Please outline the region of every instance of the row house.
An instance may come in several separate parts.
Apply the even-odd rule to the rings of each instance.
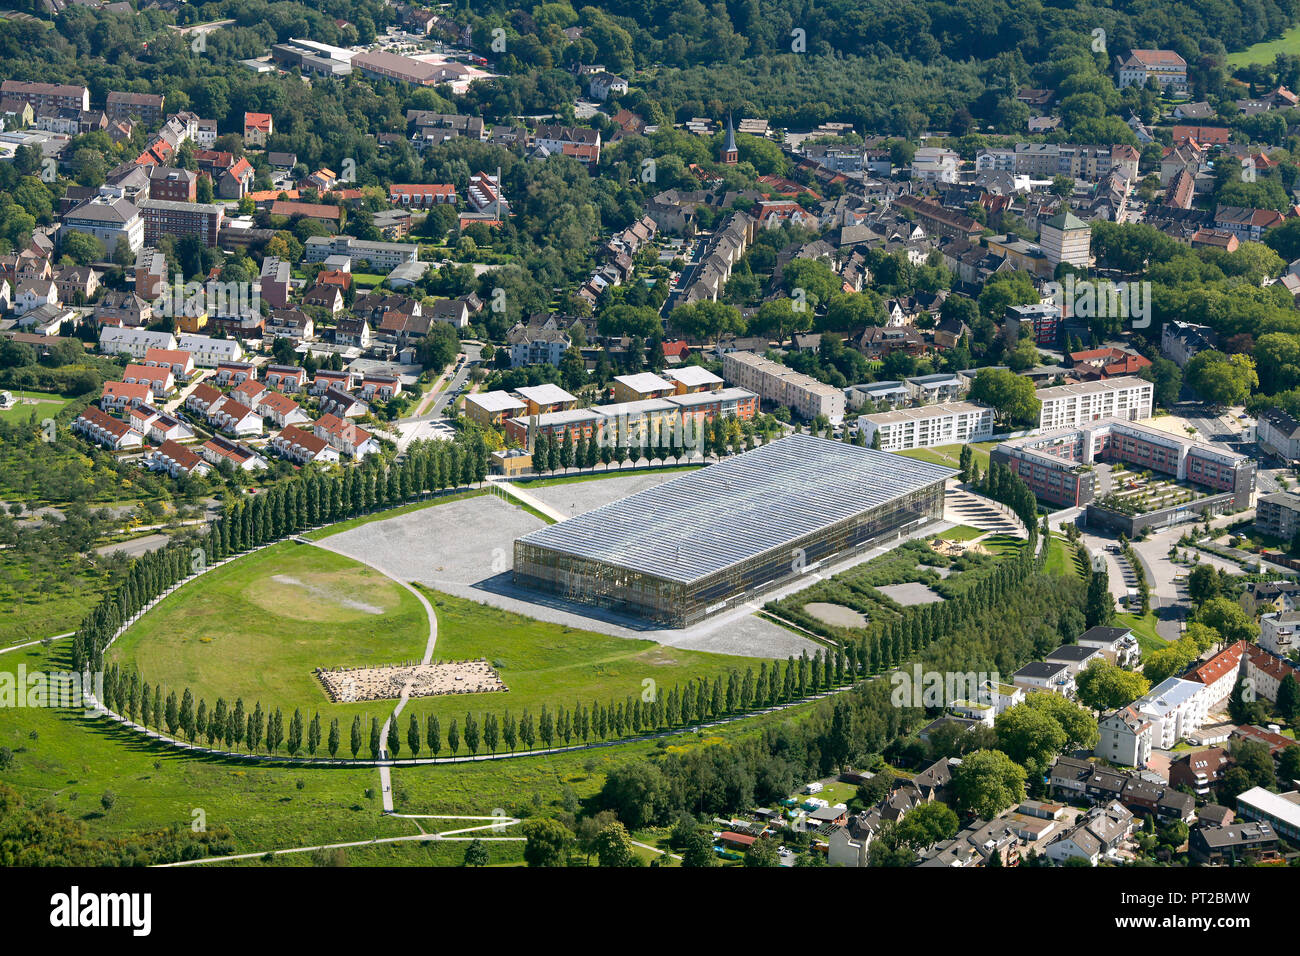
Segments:
[[[270,446],[282,457],[299,464],[318,462],[323,463],[339,463],[341,454],[321,437],[294,424],[286,428],[271,439]]]
[[[334,449],[357,460],[379,451],[380,447],[378,441],[365,429],[346,419],[330,414],[325,414],[313,424],[313,430],[316,436],[323,439]]]
[[[157,443],[168,441],[192,441],[195,437],[195,433],[189,425],[173,415],[151,408],[152,416],[145,429],[145,433],[150,440]],[[141,406],[139,410],[143,410],[147,406]]]
[[[377,399],[384,401],[389,401],[401,393],[402,387],[400,379],[394,376],[374,375],[364,375],[361,389],[361,397],[368,402]]]
[[[95,406],[91,405],[86,407],[72,424],[72,430],[93,442],[113,451],[120,451],[138,449],[143,445],[144,435],[122,421],[111,417]]]
[[[305,390],[307,382],[307,373],[304,368],[296,366],[271,365],[267,367],[264,379],[267,387],[288,393],[294,393]]]
[[[314,396],[319,396],[325,393],[329,388],[336,388],[346,392],[351,390],[360,384],[360,374],[347,370],[340,370],[318,369],[308,392]]]
[[[208,411],[208,421],[216,427],[230,434],[242,437],[261,435],[264,427],[262,419],[253,409],[229,398],[225,398]]]
[[[101,409],[107,412],[119,412],[128,407],[151,404],[155,400],[149,383],[142,382],[129,383],[118,381],[104,382],[100,403]]]
[[[202,475],[211,472],[211,465],[193,450],[174,441],[166,441],[161,445],[146,454],[145,463],[150,470],[165,471],[175,479],[185,475]]]
[[[214,466],[220,466],[224,461],[238,471],[251,472],[268,466],[266,459],[247,445],[231,441],[223,436],[217,435],[199,447],[199,452],[206,461]]]
[[[225,386],[231,386],[241,384],[250,377],[256,378],[256,368],[252,363],[233,361],[223,361],[216,364],[214,377],[218,385]]]
[[[254,407],[258,414],[265,418],[269,419],[280,428],[309,422],[310,418],[294,400],[285,395],[278,392],[269,391],[260,397]]]
[[[325,390],[320,399],[320,406],[323,413],[330,413],[342,418],[358,418],[365,417],[369,412],[368,405],[349,392],[332,385]]]
[[[132,364],[128,364],[123,372],[122,381],[128,383],[142,383],[148,385],[156,396],[171,394],[175,387],[175,380],[170,366]]]
[[[195,372],[195,367],[192,354],[188,350],[151,348],[146,350],[143,364],[147,366],[156,366],[169,367],[176,381],[188,381]]]

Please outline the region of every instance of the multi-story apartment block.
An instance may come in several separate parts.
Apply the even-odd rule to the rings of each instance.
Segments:
[[[1279,492],[1273,494],[1262,496],[1256,501],[1256,514],[1255,527],[1264,534],[1285,541],[1289,543],[1300,529],[1300,495],[1289,492]]]
[[[1045,430],[1080,426],[1107,418],[1117,418],[1133,421],[1151,417],[1153,405],[1153,384],[1137,377],[1126,376],[1090,382],[1049,387],[1036,390],[1036,396],[1041,403],[1039,427]]]
[[[17,80],[5,80],[0,85],[0,98],[22,100],[30,103],[37,114],[65,109],[72,109],[84,112],[90,110],[90,96],[88,88],[84,86],[46,83]]]
[[[176,337],[169,332],[153,331],[116,326],[105,326],[100,329],[99,342],[100,353],[111,355],[125,353],[135,359],[143,360],[150,349],[175,350],[178,346]]]
[[[1045,501],[1068,507],[1084,506],[1095,500],[1097,476],[1092,466],[1095,462],[1118,461],[1168,474],[1217,493],[1232,493],[1231,507],[1248,508],[1255,488],[1256,461],[1248,457],[1136,422],[1109,417],[1006,442],[993,449],[992,460],[1005,465],[1024,480],[1035,494]]]
[[[1260,634],[1259,643],[1261,647],[1273,654],[1284,658],[1300,647],[1300,611],[1291,610],[1264,614],[1260,619]]]
[[[192,171],[184,169],[156,166],[149,170],[149,198],[153,200],[161,200],[188,203],[192,203],[196,200],[198,175]]]
[[[107,254],[111,257],[119,242],[125,243],[133,255],[144,245],[146,230],[140,211],[129,200],[104,196],[95,196],[75,207],[63,216],[62,232],[83,232],[91,235],[103,242]]]
[[[140,213],[144,222],[144,241],[152,245],[165,236],[197,236],[208,247],[216,247],[224,218],[224,209],[221,205],[153,199],[140,201]]]
[[[142,121],[146,127],[153,127],[161,124],[164,116],[165,97],[161,95],[112,91],[107,96],[105,111],[109,120],[114,123],[126,121],[136,118]]]
[[[805,419],[812,419],[822,414],[834,425],[844,421],[845,399],[843,391],[757,354],[737,351],[725,353],[723,357],[723,377],[729,383],[757,394],[761,400],[790,407]]]
[[[907,408],[861,416],[858,420],[858,426],[864,433],[868,442],[872,445],[879,434],[879,447],[886,451],[898,451],[988,440],[994,434],[994,414],[991,408],[971,402],[957,402],[912,408]]]
[[[303,262],[324,262],[333,255],[347,256],[354,266],[362,262],[368,262],[372,272],[390,271],[400,265],[418,261],[418,244],[363,240],[347,235],[309,237],[304,244]]]

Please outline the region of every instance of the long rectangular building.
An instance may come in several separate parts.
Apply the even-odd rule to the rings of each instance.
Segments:
[[[1106,418],[1137,420],[1151,417],[1153,409],[1153,384],[1135,376],[1125,376],[1108,379],[1036,389],[1036,397],[1041,401],[1040,428],[1049,429],[1080,426]]]
[[[611,609],[671,627],[681,627],[793,579],[823,563],[863,550],[942,518],[945,482],[956,473],[951,469],[878,451],[805,435],[793,435],[520,537],[514,544],[514,584],[548,593],[569,601]]]
[[[873,445],[875,436],[880,434],[879,447],[886,451],[899,451],[989,440],[994,433],[994,412],[990,407],[970,402],[950,403],[895,410],[861,416],[858,421],[859,428],[864,432],[868,443]]]
[[[507,418],[508,408],[498,399],[483,398],[484,404],[496,406],[496,421],[487,423],[503,427],[506,437],[521,446],[530,448],[539,433],[558,438],[566,433],[570,440],[595,439],[601,446],[637,448],[655,446],[671,438],[677,447],[695,449],[702,435],[703,425],[719,417],[750,420],[758,413],[759,397],[745,388],[726,388],[716,391],[675,394],[664,397],[594,406],[587,408],[563,407],[547,412]],[[467,397],[466,414],[482,423],[485,415],[493,414],[485,409],[472,409]]]
[[[845,407],[844,391],[754,353],[736,351],[723,354],[723,377],[728,383],[755,392],[762,400],[789,407],[806,419],[813,419],[820,414],[826,416],[833,425],[843,422]]]

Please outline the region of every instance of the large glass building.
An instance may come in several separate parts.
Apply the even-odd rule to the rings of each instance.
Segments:
[[[569,600],[607,608],[666,626],[681,627],[792,579],[821,564],[861,551],[942,517],[945,482],[956,473],[953,469],[872,449],[795,434],[739,456],[679,477],[515,540],[513,582]]]

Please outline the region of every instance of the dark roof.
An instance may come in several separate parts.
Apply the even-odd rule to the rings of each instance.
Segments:
[[[1072,645],[1063,645],[1050,652],[1047,656],[1047,661],[1081,662],[1099,653],[1098,649],[1074,644]]]

